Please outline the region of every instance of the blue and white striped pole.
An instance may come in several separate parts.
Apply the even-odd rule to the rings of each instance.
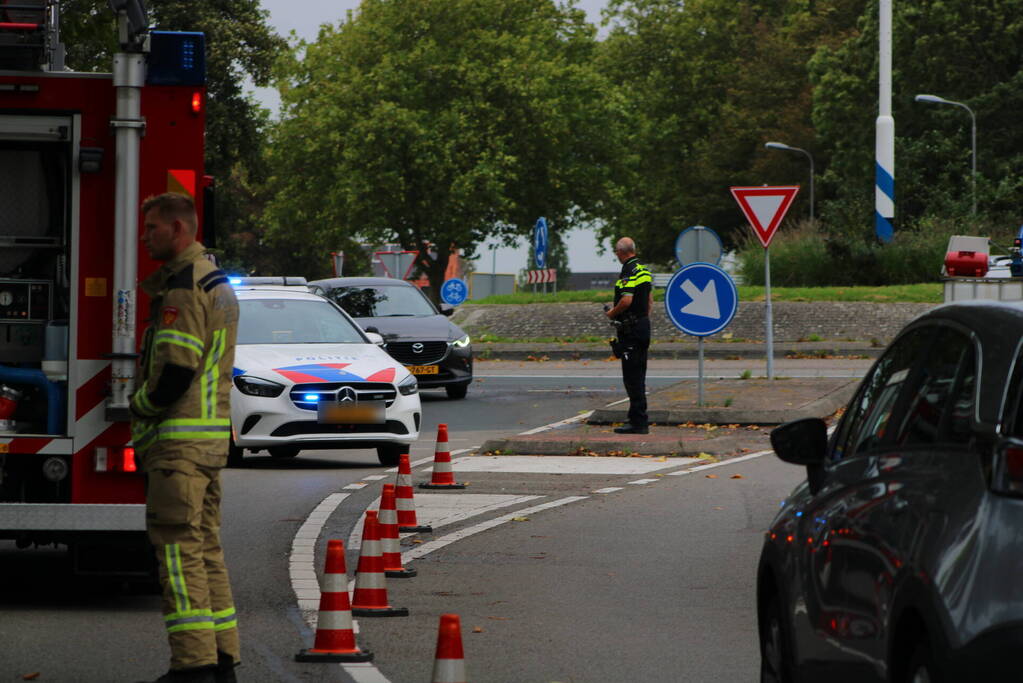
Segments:
[[[880,0],[879,7],[879,114],[876,120],[875,210],[875,234],[881,241],[888,242],[892,240],[894,232],[893,223],[895,208],[894,169],[894,121],[891,111],[892,71],[892,0]]]

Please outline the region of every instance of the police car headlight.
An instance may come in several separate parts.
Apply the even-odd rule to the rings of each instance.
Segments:
[[[418,389],[418,383],[414,375],[410,375],[398,384],[398,389],[402,395],[411,395],[417,393]]]
[[[240,375],[234,378],[235,386],[244,394],[252,396],[265,397],[277,397],[282,393],[285,387],[281,384],[258,378],[244,375]]]
[[[470,343],[470,338],[468,334],[458,339],[451,342],[454,347],[463,348],[467,347]]]

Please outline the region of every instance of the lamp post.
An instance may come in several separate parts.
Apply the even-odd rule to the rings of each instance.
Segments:
[[[804,154],[808,158],[810,165],[810,220],[814,221],[814,163],[812,155],[804,149],[794,147],[778,142],[769,142],[765,143],[765,148],[787,151],[794,151]]]
[[[971,141],[972,159],[971,174],[972,196],[972,213],[976,215],[976,162],[977,158],[976,143],[976,118],[974,113],[970,107],[963,103],[946,99],[938,96],[926,94],[919,94],[915,96],[915,101],[942,104],[947,104],[960,107],[964,109],[970,114],[971,120]]]

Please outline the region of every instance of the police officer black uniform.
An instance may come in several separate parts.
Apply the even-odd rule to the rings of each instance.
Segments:
[[[615,433],[632,434],[648,434],[648,422],[645,379],[651,332],[649,315],[652,303],[652,277],[650,271],[636,258],[634,241],[627,237],[619,240],[615,248],[616,256],[623,265],[614,289],[614,305],[606,313],[608,318],[619,323],[617,333],[617,350],[622,363],[623,382],[630,401],[628,416],[629,425],[614,429]]]

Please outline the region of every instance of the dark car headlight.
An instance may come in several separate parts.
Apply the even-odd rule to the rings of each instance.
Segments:
[[[469,346],[470,342],[470,336],[466,334],[462,337],[458,339],[451,342],[452,346],[458,348],[464,348]]]
[[[398,384],[398,391],[403,395],[411,395],[418,392],[418,383],[415,376],[410,375]]]
[[[244,394],[252,396],[265,397],[273,398],[279,396],[284,390],[284,385],[274,382],[254,377],[244,375],[240,375],[234,378],[235,386]]]

